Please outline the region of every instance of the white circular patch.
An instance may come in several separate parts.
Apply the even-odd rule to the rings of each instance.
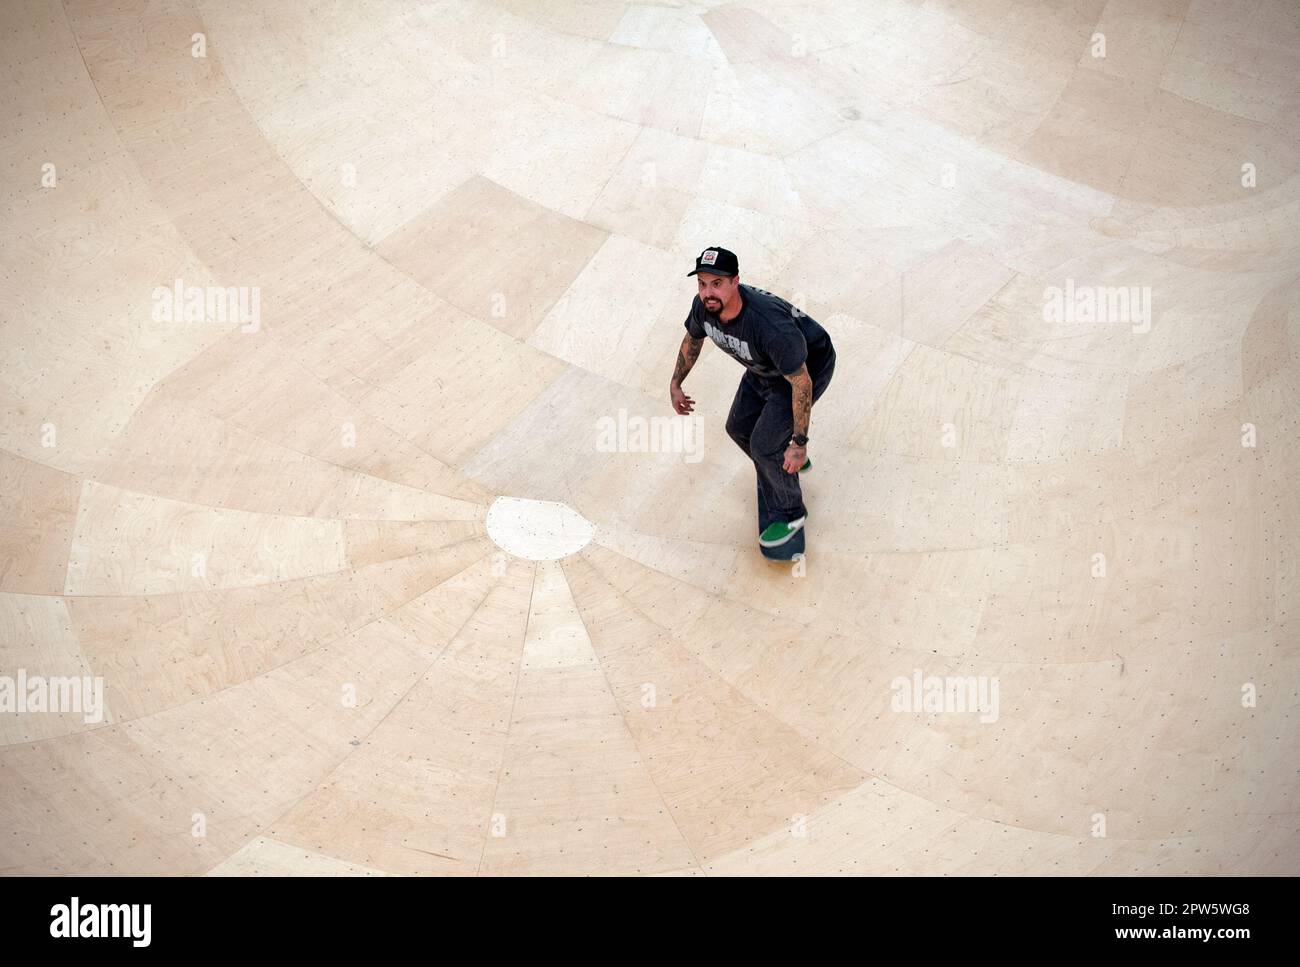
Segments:
[[[565,557],[579,550],[590,542],[595,532],[595,525],[563,503],[506,497],[498,497],[490,507],[486,519],[487,534],[499,547],[517,557],[532,560],[553,560]]]

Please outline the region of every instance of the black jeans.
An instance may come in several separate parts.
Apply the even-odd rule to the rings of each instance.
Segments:
[[[740,382],[726,424],[727,433],[755,464],[759,488],[773,520],[790,521],[806,515],[798,473],[786,473],[783,466],[785,450],[793,434],[792,387],[783,376],[765,380],[746,371]],[[820,364],[816,372],[811,371],[814,403],[822,394],[833,376],[835,357],[833,350]]]

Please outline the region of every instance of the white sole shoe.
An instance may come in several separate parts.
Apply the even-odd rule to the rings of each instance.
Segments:
[[[759,542],[762,547],[775,547],[780,546],[789,541],[803,526],[806,521],[806,516],[792,521],[786,522],[790,529],[789,533],[779,540],[773,541],[767,541],[760,538]]]

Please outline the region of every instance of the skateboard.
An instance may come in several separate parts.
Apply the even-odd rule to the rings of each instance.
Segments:
[[[805,528],[800,528],[785,544],[775,547],[759,546],[763,556],[769,559],[785,561],[793,559],[795,555],[805,553]],[[774,521],[769,514],[760,486],[758,493],[759,535]]]

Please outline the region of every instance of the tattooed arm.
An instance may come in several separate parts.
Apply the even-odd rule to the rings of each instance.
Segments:
[[[670,386],[670,396],[674,410],[680,415],[685,415],[691,412],[695,401],[682,391],[681,385],[697,360],[704,343],[704,338],[695,339],[688,332],[682,340]]]
[[[796,372],[785,377],[792,384],[792,404],[794,427],[794,434],[799,435],[806,435],[809,429],[813,390],[812,381],[805,364]]]
[[[792,387],[792,412],[795,435],[807,436],[810,423],[813,391],[812,381],[805,363],[794,373],[786,376]],[[787,473],[796,473],[806,460],[806,446],[797,446],[791,443],[785,451],[784,468]]]

